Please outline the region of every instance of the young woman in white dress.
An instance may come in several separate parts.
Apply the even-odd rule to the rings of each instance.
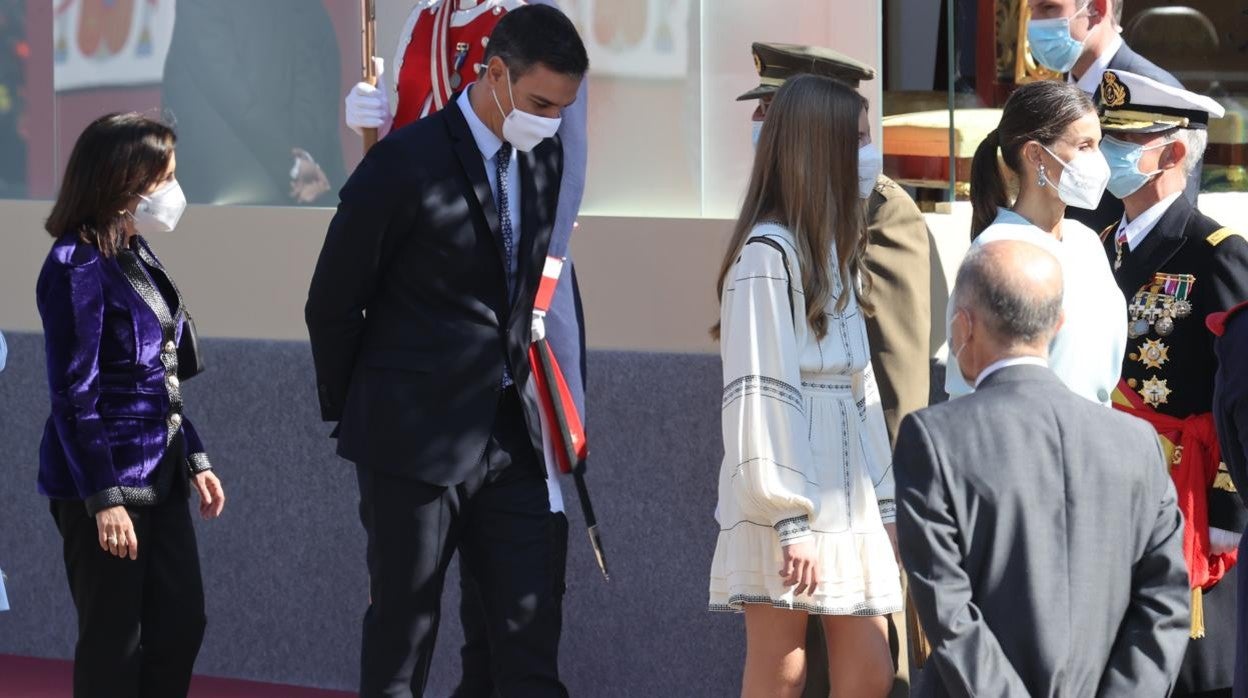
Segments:
[[[864,203],[879,172],[860,172],[879,158],[859,157],[860,149],[872,149],[865,100],[852,88],[827,78],[803,76],[787,81],[777,93],[762,128],[746,198],[719,276],[720,321],[713,331],[720,339],[723,374],[722,426],[725,454],[719,476],[717,519],[720,529],[710,575],[709,608],[744,613],[748,644],[742,696],[778,698],[801,695],[807,660],[804,647],[808,614],[821,617],[827,639],[832,695],[870,698],[888,693],[894,673],[884,617],[901,609],[902,595],[895,556],[893,486],[890,448],[869,355],[859,295],[860,261],[865,242]]]
[[[1034,243],[1051,252],[1061,263],[1064,282],[1063,307],[1065,321],[1050,346],[1050,366],[1067,387],[1090,400],[1107,405],[1118,382],[1127,341],[1127,309],[1098,235],[1078,221],[1064,218],[1068,206],[1096,209],[1109,181],[1110,169],[1099,149],[1101,127],[1093,102],[1080,88],[1064,82],[1042,81],[1021,86],[1007,101],[998,127],[979,145],[972,163],[971,194],[974,212],[971,244],[980,245],[994,240],[1015,239]],[[955,356],[963,347],[951,346],[945,388],[952,398],[971,392],[972,388],[959,373]],[[1017,179],[1018,197],[1011,202],[997,154]],[[966,320],[950,303],[947,312],[947,336],[952,337],[952,323]]]

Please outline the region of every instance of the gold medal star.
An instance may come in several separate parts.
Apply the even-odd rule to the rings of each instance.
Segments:
[[[1171,391],[1167,386],[1168,380],[1159,380],[1155,375],[1144,382],[1143,388],[1139,392],[1146,403],[1155,408],[1168,402],[1168,397]]]
[[[1168,346],[1158,339],[1151,339],[1140,345],[1138,352],[1138,359],[1146,368],[1159,369],[1168,361]]]

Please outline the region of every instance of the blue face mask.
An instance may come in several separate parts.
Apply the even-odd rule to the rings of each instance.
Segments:
[[[1032,54],[1038,63],[1044,67],[1060,73],[1066,73],[1071,70],[1083,52],[1084,42],[1074,39],[1070,31],[1071,20],[1087,9],[1086,7],[1071,17],[1050,19],[1030,20],[1028,24],[1028,39]]]
[[[1100,148],[1110,167],[1111,173],[1108,189],[1116,198],[1123,199],[1133,194],[1143,187],[1147,182],[1161,172],[1161,169],[1146,173],[1139,170],[1139,163],[1144,151],[1168,146],[1167,142],[1146,147],[1107,136],[1101,141]]]

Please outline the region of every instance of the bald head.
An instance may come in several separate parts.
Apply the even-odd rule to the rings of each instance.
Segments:
[[[1001,240],[974,247],[969,251],[961,265],[955,283],[954,301],[956,309],[967,309],[997,347],[1006,352],[1028,349],[1045,350],[1059,327],[1062,315],[1063,280],[1059,262],[1054,256],[1037,245],[1017,240]]]

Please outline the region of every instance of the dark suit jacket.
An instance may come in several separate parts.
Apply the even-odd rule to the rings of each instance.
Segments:
[[[562,165],[562,151],[558,140],[546,140],[529,154],[519,153],[522,207],[518,281],[514,304],[509,302],[497,212],[481,154],[458,105],[454,101],[442,111],[390,134],[369,152],[340,194],[341,202],[329,228],[309,291],[306,309],[323,419],[339,422],[338,453],[353,462],[438,485],[458,485],[479,462],[493,426],[505,366],[519,387],[528,382],[531,314],[554,219]],[[542,453],[537,404],[524,398],[533,447]]]
[[[1107,69],[1125,71],[1144,76],[1166,85],[1183,89],[1183,85],[1171,74],[1132,50],[1127,44],[1123,43],[1120,49],[1111,60]],[[1124,207],[1121,201],[1106,191],[1096,211],[1069,207],[1067,211],[1067,217],[1082,222],[1094,231],[1100,232],[1110,225],[1116,225],[1124,216]],[[1195,205],[1200,191],[1202,166],[1197,166],[1189,176],[1185,194],[1190,203]],[[1099,100],[1099,92],[1094,98]]]
[[[1182,521],[1157,437],[1146,423],[1074,395],[1044,366],[1014,366],[991,374],[973,394],[916,412],[902,422],[895,455],[900,553],[910,579],[910,595],[933,648],[929,661],[912,680],[913,696],[1166,696],[1188,645],[1190,592],[1182,550]]]
[[[178,128],[178,178],[191,203],[295,205],[289,194],[294,147],[305,149],[317,160],[335,189],[346,180],[338,122],[341,106],[340,55],[333,25],[322,3],[294,0],[181,0],[165,66],[163,99]],[[315,204],[333,205],[333,193],[327,193]]]
[[[1216,342],[1218,365],[1213,411],[1221,447],[1222,457],[1241,499],[1248,500],[1248,312],[1241,308],[1228,318],[1223,335]],[[1242,578],[1245,574],[1244,564],[1248,559],[1248,539],[1241,539],[1239,552],[1240,568],[1234,572],[1239,578],[1236,615],[1235,670],[1235,682],[1241,689],[1248,681],[1248,613],[1248,581]]]

